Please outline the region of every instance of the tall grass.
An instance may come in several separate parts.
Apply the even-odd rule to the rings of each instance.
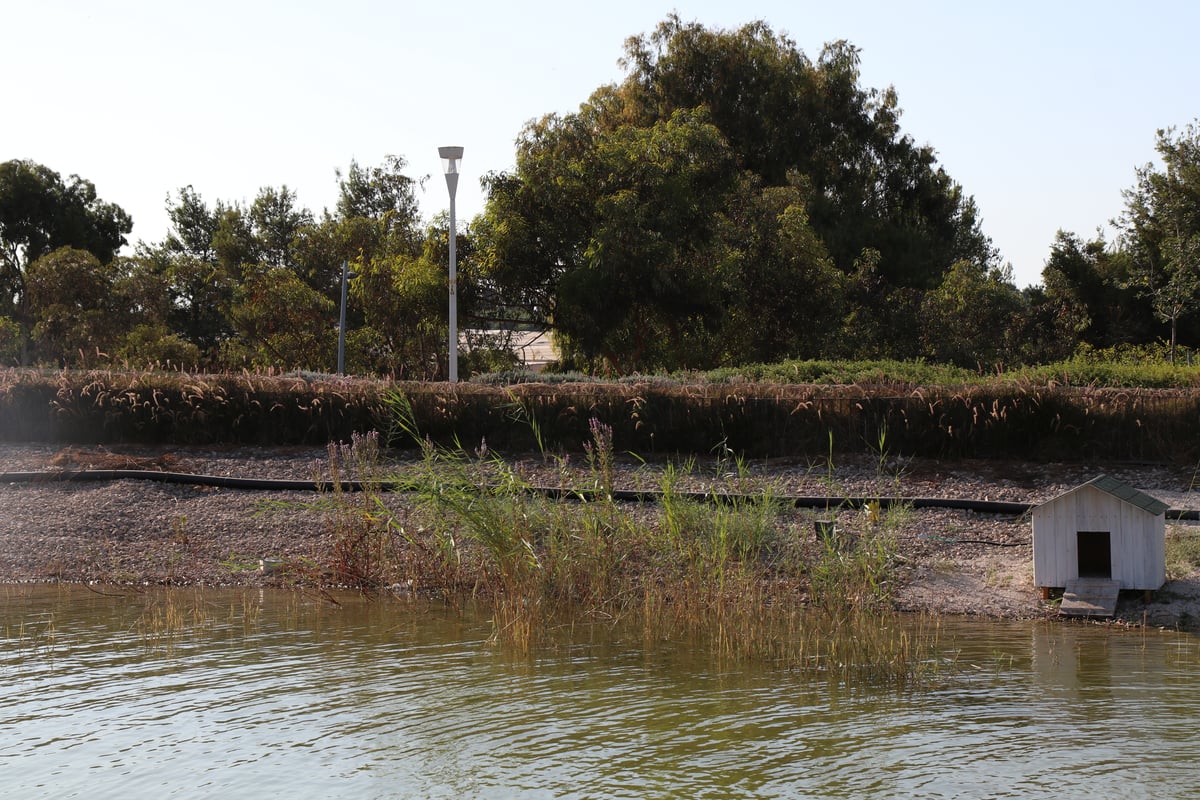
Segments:
[[[598,420],[589,424],[587,471],[574,484],[551,496],[534,489],[517,465],[487,447],[441,446],[421,434],[404,399],[394,398],[395,432],[421,443],[419,460],[377,483],[405,488],[406,513],[397,512],[395,497],[368,501],[334,495],[337,501],[359,504],[337,520],[348,532],[373,523],[386,533],[383,556],[342,545],[330,558],[342,566],[354,555],[375,586],[393,582],[456,602],[485,602],[492,613],[494,642],[521,651],[535,647],[559,623],[639,624],[648,637],[686,635],[727,659],[768,658],[792,668],[837,675],[866,667],[899,671],[901,683],[912,681],[924,667],[918,646],[878,632],[888,630],[890,541],[886,536],[860,537],[849,550],[813,541],[806,515],[781,502],[775,489],[753,478],[745,461],[723,450],[711,475],[697,475],[694,460],[664,466],[658,503],[630,504],[615,500],[617,477],[611,432]],[[874,632],[858,636],[857,651],[825,641],[831,631],[856,630],[860,623]],[[683,490],[688,480],[712,486],[704,497]],[[330,450],[345,459],[346,450]]]
[[[1168,579],[1176,579],[1190,574],[1200,567],[1200,534],[1190,527],[1181,525],[1170,525],[1167,529],[1165,545],[1166,549],[1166,570]]]
[[[331,495],[328,518],[330,529],[328,571],[332,582],[368,593],[380,590],[394,574],[398,557],[396,531],[402,530],[385,501],[384,488],[385,481],[378,434],[372,432],[364,435],[353,434],[349,443],[331,443],[327,449],[327,485]],[[361,487],[360,491],[346,491],[349,482],[357,482]]]
[[[306,375],[201,375],[163,371],[136,372],[0,370],[0,439],[81,442],[313,444],[348,440],[354,432],[389,429],[388,395],[403,391],[426,437],[446,447],[469,441],[511,451],[577,451],[592,438],[592,418],[610,427],[616,451],[648,453],[705,453],[715,440],[751,457],[819,454],[832,430],[841,452],[871,450],[872,432],[886,427],[896,449],[906,455],[1051,459],[1123,458],[1195,461],[1200,432],[1200,381],[1179,370],[1200,371],[1200,367],[1169,367],[1175,378],[1154,377],[1163,365],[1144,365],[1144,381],[1122,380],[1107,388],[1071,368],[1059,375],[1024,371],[942,384],[936,372],[911,374],[882,368],[873,378],[852,365],[840,365],[851,371],[832,374],[830,380],[863,382],[821,383],[798,367],[777,380],[747,368],[746,379],[712,382],[702,378],[559,384],[421,384]],[[383,444],[398,443],[389,434]]]

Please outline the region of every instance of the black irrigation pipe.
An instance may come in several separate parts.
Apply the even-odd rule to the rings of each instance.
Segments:
[[[146,470],[81,470],[54,472],[37,471],[0,473],[0,483],[43,483],[85,481],[93,482],[129,479],[245,490],[315,492],[332,491],[332,481],[233,477]],[[1020,516],[1032,510],[1036,505],[1028,503],[950,498],[904,497],[832,497],[779,495],[777,499],[798,508],[863,508],[877,502],[883,509],[902,504],[915,509],[947,509]],[[556,499],[592,499],[599,495],[598,491],[565,489],[560,487],[531,487],[530,491]],[[405,491],[411,487],[403,482],[385,482],[341,481],[339,487],[341,491],[356,492],[379,486],[387,491]],[[677,496],[692,500],[714,502],[728,502],[751,499],[749,495],[714,492],[678,492]],[[663,492],[655,490],[617,490],[612,493],[613,500],[625,502],[652,502],[661,499]],[[1200,510],[1171,509],[1166,512],[1167,519],[1192,521],[1200,520]]]

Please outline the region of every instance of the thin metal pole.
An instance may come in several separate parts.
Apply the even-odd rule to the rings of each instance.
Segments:
[[[450,382],[458,382],[457,284],[456,267],[456,215],[455,202],[461,159],[463,155],[463,148],[459,146],[439,147],[439,154],[444,162],[445,174],[450,203],[449,258],[449,331],[448,378]]]
[[[338,345],[337,366],[337,373],[340,375],[344,374],[345,330],[346,322],[347,292],[348,272],[348,261],[344,260],[343,265],[341,287],[341,298]]]
[[[449,382],[458,382],[458,350],[456,272],[456,229],[455,192],[451,189],[450,196],[450,227],[449,250]]]

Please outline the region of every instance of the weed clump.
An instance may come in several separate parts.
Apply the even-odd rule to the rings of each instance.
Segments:
[[[799,668],[827,672],[848,655],[831,652],[827,634],[863,624],[889,629],[881,620],[889,612],[893,548],[885,514],[852,541],[825,541],[812,536],[809,516],[785,503],[775,488],[754,477],[748,465],[729,450],[719,452],[713,474],[701,473],[692,460],[663,467],[653,502],[623,503],[611,428],[593,418],[585,448],[586,469],[567,469],[568,457],[542,453],[541,473],[574,478],[574,483],[552,487],[537,486],[522,463],[507,460],[488,447],[441,446],[422,436],[398,397],[395,433],[420,442],[420,458],[393,472],[381,472],[377,437],[365,437],[330,449],[331,543],[326,571],[341,583],[373,591],[396,586],[453,603],[485,603],[492,613],[494,642],[523,652],[537,646],[557,624],[639,624],[649,638],[681,635],[704,642],[724,659],[768,658]],[[922,661],[911,653],[901,659],[907,680]],[[361,482],[361,490],[350,494],[336,479],[351,475]],[[870,647],[884,647],[881,633]]]

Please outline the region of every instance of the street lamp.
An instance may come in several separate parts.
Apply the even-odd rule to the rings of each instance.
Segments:
[[[449,262],[449,382],[457,382],[458,378],[457,360],[458,352],[456,279],[456,228],[455,199],[462,156],[464,148],[460,146],[439,147],[439,154],[442,159],[450,201]]]
[[[338,376],[344,374],[345,328],[346,326],[347,284],[349,278],[357,277],[357,273],[348,271],[348,262],[344,259],[341,284],[341,297],[339,331],[337,365]]]

